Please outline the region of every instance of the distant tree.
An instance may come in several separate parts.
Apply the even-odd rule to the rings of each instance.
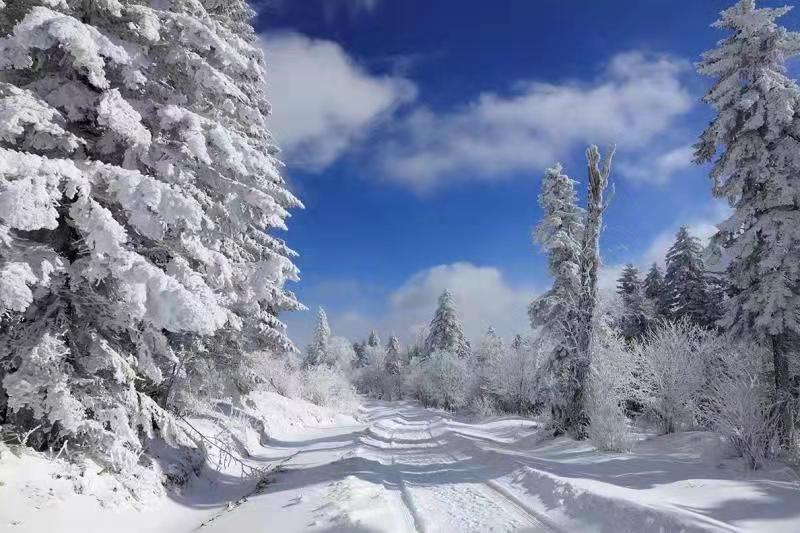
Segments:
[[[682,226],[677,233],[675,242],[667,253],[665,283],[668,292],[669,310],[669,318],[676,320],[686,319],[697,325],[704,327],[709,327],[707,308],[709,304],[708,279],[702,256],[702,248],[698,239],[690,235],[686,227]]]
[[[327,350],[324,359],[320,362],[331,368],[337,369],[340,371],[349,371],[354,366],[356,359],[356,355],[353,349],[352,344],[349,340],[343,337],[331,337],[327,344]]]
[[[492,392],[493,386],[497,379],[498,365],[504,356],[505,348],[503,341],[496,333],[493,327],[489,327],[486,333],[477,342],[473,351],[474,366],[473,371],[473,396],[480,398],[485,398]]]
[[[643,284],[639,276],[639,270],[632,264],[628,264],[624,268],[618,281],[617,291],[622,300],[623,308],[623,313],[620,326],[622,336],[627,340],[637,339],[643,335],[647,326],[647,320],[645,312]]]
[[[307,348],[305,362],[305,366],[315,366],[321,364],[326,360],[331,336],[331,330],[327,320],[327,316],[323,308],[319,307],[318,312],[317,321],[311,342]]]
[[[742,0],[722,12],[714,26],[731,32],[715,48],[704,53],[698,67],[700,73],[716,79],[704,99],[717,113],[695,146],[695,158],[698,163],[714,162],[711,172],[714,195],[728,199],[733,209],[728,219],[719,225],[715,239],[730,260],[727,270],[730,283],[730,295],[722,325],[744,338],[758,338],[771,349],[773,362],[776,398],[780,407],[783,444],[794,443],[794,416],[790,357],[797,352],[797,337],[800,333],[800,206],[800,157],[800,141],[797,111],[800,107],[800,86],[786,75],[785,61],[800,54],[800,35],[777,25],[776,20],[788,12],[790,7],[756,9],[754,0]]]
[[[654,319],[665,319],[669,317],[669,294],[661,271],[656,263],[653,263],[644,281],[644,294],[650,305],[653,320]]]
[[[421,326],[417,328],[414,341],[407,348],[405,356],[405,361],[408,365],[416,360],[423,359],[426,355],[425,346],[428,334],[428,330],[427,326]]]
[[[398,375],[400,374],[403,362],[400,350],[400,342],[396,335],[391,335],[385,351],[386,351],[385,368],[386,372],[391,375]]]
[[[446,289],[439,297],[437,309],[430,325],[429,332],[425,345],[426,354],[430,354],[437,351],[443,351],[456,354],[460,357],[465,357],[470,353],[469,345],[464,335],[462,325],[458,317],[451,293]]]
[[[371,347],[377,347],[381,345],[381,342],[379,337],[376,331],[372,330],[370,334],[367,341],[367,345]]]
[[[474,354],[476,362],[480,365],[486,365],[497,359],[497,357],[504,349],[504,345],[502,340],[496,333],[493,327],[489,327],[487,331],[478,341],[475,347]]]
[[[367,345],[365,341],[355,341],[352,346],[355,354],[355,366],[358,368],[365,366],[367,363],[367,358],[366,349]]]

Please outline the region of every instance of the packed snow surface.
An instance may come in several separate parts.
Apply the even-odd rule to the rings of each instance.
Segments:
[[[730,457],[718,436],[704,431],[646,438],[642,436],[630,454],[611,454],[598,451],[589,444],[564,438],[545,439],[537,421],[515,417],[492,418],[478,422],[423,408],[409,402],[365,401],[355,419],[270,393],[256,398],[268,439],[245,438],[252,465],[282,463],[282,467],[260,491],[229,474],[209,467],[177,497],[137,510],[89,505],[89,498],[56,491],[55,497],[41,481],[47,473],[38,473],[27,485],[20,470],[10,471],[12,460],[0,459],[0,474],[7,484],[0,488],[0,525],[10,531],[37,531],[57,523],[60,531],[242,532],[347,531],[370,532],[598,531],[603,532],[685,531],[800,531],[800,482],[793,470],[776,463],[756,472],[748,472],[739,460]],[[43,465],[30,460],[24,468],[31,472]],[[20,477],[8,483],[10,473]]]

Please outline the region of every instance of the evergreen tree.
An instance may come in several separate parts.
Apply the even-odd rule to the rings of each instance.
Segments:
[[[730,286],[730,294],[722,324],[741,336],[761,339],[772,350],[776,395],[780,406],[784,444],[791,443],[794,426],[789,355],[800,331],[800,185],[800,166],[800,126],[796,114],[800,106],[800,86],[786,75],[785,60],[800,54],[800,35],[777,25],[776,20],[790,11],[790,7],[757,9],[754,0],[742,0],[722,12],[714,26],[731,32],[715,48],[703,54],[697,71],[716,80],[704,99],[717,113],[696,144],[695,158],[698,163],[714,162],[711,174],[714,195],[727,198],[733,208],[731,216],[720,225],[715,239],[729,261],[727,270]]]
[[[575,191],[575,181],[564,174],[562,166],[558,164],[546,170],[542,183],[542,187],[538,200],[545,216],[534,231],[534,242],[540,245],[544,251],[548,253],[548,267],[553,280],[552,288],[543,295],[534,300],[529,307],[529,317],[533,328],[543,327],[552,335],[563,337],[565,332],[572,330],[569,326],[574,320],[575,309],[580,290],[580,262],[583,227],[583,212],[577,205],[577,195]],[[565,343],[571,343],[565,339]]]
[[[666,257],[666,266],[665,283],[667,290],[667,300],[669,304],[669,318],[678,321],[684,319],[703,327],[712,326],[707,321],[707,310],[709,298],[707,282],[707,276],[702,258],[702,249],[698,239],[690,235],[686,227],[682,226],[677,233],[675,242],[669,250]]]
[[[425,345],[426,354],[429,355],[437,351],[444,351],[456,354],[460,357],[466,357],[469,353],[469,345],[465,338],[462,326],[457,314],[452,297],[449,291],[445,289],[439,297],[437,310],[431,323],[428,336]]]
[[[399,339],[395,335],[391,335],[388,343],[386,347],[385,369],[388,374],[393,375],[399,375],[402,367],[402,362]]]
[[[288,209],[302,205],[284,186],[271,137],[265,127],[270,107],[264,96],[264,59],[248,20],[254,14],[243,0],[224,2],[162,2],[156,7],[142,1],[18,0],[0,9],[0,184],[0,381],[13,423],[28,429],[39,426],[35,436],[41,446],[58,446],[60,441],[82,442],[113,470],[131,472],[138,467],[142,443],[156,431],[168,437],[174,424],[163,408],[173,406],[187,381],[208,393],[238,395],[255,385],[250,352],[295,350],[276,313],[301,307],[283,282],[298,279],[292,251],[264,230],[283,229]]]
[[[493,327],[489,327],[487,331],[479,340],[474,351],[475,359],[479,366],[489,366],[498,360],[504,349],[504,345],[502,340],[496,333]]]
[[[314,332],[312,341],[307,348],[307,353],[305,363],[306,366],[316,366],[326,361],[331,337],[331,331],[326,314],[323,308],[319,306],[317,322]]]
[[[373,330],[370,334],[367,341],[367,345],[371,347],[376,347],[380,346],[381,342],[379,337],[377,333]]]
[[[647,322],[644,310],[644,301],[643,288],[638,269],[632,264],[628,264],[624,268],[618,281],[618,293],[621,297],[623,305],[623,315],[621,321],[621,334],[628,340],[639,339],[644,333],[647,326]]]
[[[585,214],[578,208],[573,180],[562,174],[560,164],[548,170],[544,178],[539,201],[545,216],[535,232],[535,239],[549,255],[549,270],[554,279],[553,286],[545,295],[533,301],[528,311],[532,327],[543,327],[548,336],[555,340],[556,347],[544,365],[543,372],[551,377],[554,389],[549,395],[553,400],[552,408],[556,427],[571,431],[580,438],[584,437],[587,420],[583,407],[583,394],[589,366],[589,346],[597,297],[597,273],[600,265],[599,242],[603,213],[607,207],[603,197],[609,178],[613,156],[613,149],[601,165],[599,149],[595,146],[587,148],[588,178],[587,210]]]
[[[406,363],[410,363],[416,359],[421,359],[426,357],[425,347],[428,334],[428,328],[424,326],[418,328],[415,334],[415,339],[408,348],[405,357]]]
[[[366,366],[367,362],[367,356],[366,349],[367,345],[365,341],[358,342],[357,341],[352,344],[355,355],[355,367],[360,368]]]
[[[557,412],[570,394],[570,367],[578,342],[577,337],[578,305],[581,295],[581,261],[584,224],[584,213],[577,203],[577,195],[575,191],[575,181],[562,172],[562,165],[558,164],[546,171],[538,200],[544,216],[534,231],[534,240],[548,255],[548,267],[553,280],[552,288],[530,304],[528,312],[532,328],[541,328],[546,335],[554,341],[555,346],[544,365],[544,373],[555,388],[548,396],[556,400],[552,406],[554,418],[561,418]],[[511,345],[523,342],[518,334]]]
[[[644,281],[644,295],[650,303],[652,310],[652,317],[655,319],[667,319],[669,316],[669,295],[662,273],[656,263],[653,263]]]

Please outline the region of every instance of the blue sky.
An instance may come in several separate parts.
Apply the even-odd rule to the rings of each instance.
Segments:
[[[701,237],[707,237],[726,209],[712,198],[705,168],[692,167],[689,148],[712,114],[699,99],[710,82],[693,73],[692,62],[724,35],[709,26],[731,1],[495,0],[272,0],[261,3],[255,27],[261,36],[271,74],[269,90],[275,111],[271,127],[284,152],[287,177],[307,207],[293,214],[285,239],[299,252],[302,281],[292,287],[308,307],[325,306],[335,333],[355,339],[366,335],[373,326],[384,336],[392,332],[410,340],[414,326],[429,321],[437,294],[446,286],[453,291],[469,336],[475,336],[492,324],[506,337],[527,327],[525,307],[532,296],[548,286],[545,257],[531,243],[530,233],[540,216],[536,198],[543,170],[557,160],[582,184],[585,173],[583,154],[588,142],[618,145],[612,178],[616,190],[602,238],[605,286],[611,286],[621,264],[630,261],[644,266],[661,257],[679,224],[687,224]],[[315,312],[284,316],[298,345],[307,342]],[[799,13],[792,12],[781,21],[790,28],[800,27]]]

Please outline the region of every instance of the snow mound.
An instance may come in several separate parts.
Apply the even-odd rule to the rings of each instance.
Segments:
[[[393,499],[388,497],[386,489],[382,486],[362,480],[350,475],[340,481],[332,482],[328,487],[325,497],[327,503],[316,509],[314,513],[315,519],[310,526],[314,529],[321,529],[327,532],[342,531],[388,531],[387,525],[396,521],[396,514],[392,511],[393,505]],[[404,531],[398,527],[397,531]]]

